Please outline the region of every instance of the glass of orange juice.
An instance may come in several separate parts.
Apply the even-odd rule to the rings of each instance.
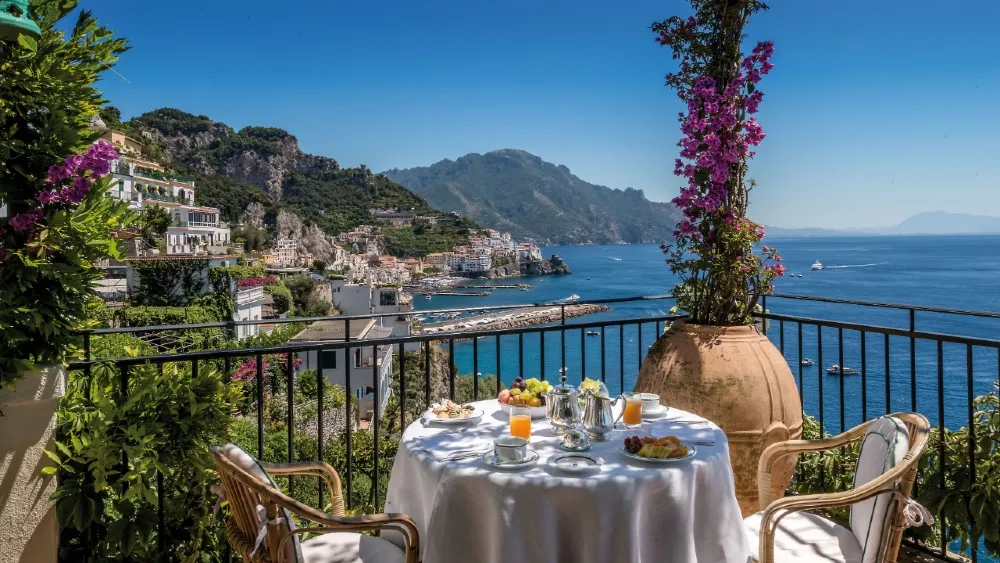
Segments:
[[[640,428],[642,425],[642,401],[641,394],[632,392],[622,393],[625,403],[624,409],[621,420],[624,425],[630,428]]]
[[[509,422],[510,424],[510,435],[526,439],[530,439],[531,431],[531,408],[524,406],[510,406]]]

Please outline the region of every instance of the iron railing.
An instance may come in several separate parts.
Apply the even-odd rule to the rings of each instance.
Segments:
[[[432,402],[432,345],[447,353],[447,395],[454,400],[457,374],[472,374],[474,400],[499,394],[502,381],[517,376],[555,377],[559,368],[568,367],[571,374],[603,380],[614,393],[633,385],[646,351],[670,322],[683,317],[667,313],[670,295],[581,301],[577,304],[607,305],[652,302],[663,305],[654,314],[631,318],[609,318],[615,314],[602,314],[598,320],[566,317],[567,302],[458,308],[385,314],[98,329],[82,334],[86,359],[69,367],[86,375],[98,363],[111,362],[121,375],[121,400],[126,398],[130,368],[145,364],[183,363],[195,370],[206,362],[222,363],[225,378],[233,373],[234,362],[250,357],[256,364],[255,391],[257,420],[256,455],[265,457],[263,357],[281,355],[287,368],[287,389],[292,390],[295,357],[302,353],[317,352],[323,374],[323,351],[344,351],[346,360],[352,349],[391,346],[395,351],[400,374],[407,373],[406,363],[415,358],[404,351],[419,348],[416,358],[423,370],[421,409]],[[804,413],[817,416],[821,427],[835,434],[878,413],[907,409],[925,413],[942,433],[947,426],[969,425],[969,472],[978,484],[974,465],[975,441],[972,398],[989,390],[1000,372],[1000,339],[917,330],[917,315],[952,315],[960,318],[997,319],[1000,313],[777,294],[763,301],[759,324],[789,361],[797,380]],[[347,340],[238,349],[208,350],[125,358],[91,358],[92,341],[105,335],[210,330],[234,334],[236,326],[311,322],[321,320],[343,321]],[[373,340],[351,340],[351,324],[376,318],[476,312],[561,306],[562,318],[552,325],[415,335]],[[889,318],[885,324],[831,320],[794,313],[817,306],[852,306],[852,316],[859,309],[897,312],[902,320]],[[369,427],[376,445],[373,481],[374,506],[381,506],[379,442],[386,438],[385,421],[375,415]],[[346,456],[344,487],[348,508],[353,506],[355,476],[351,431],[344,433]],[[829,383],[823,357],[830,358],[832,349],[840,367],[847,361],[858,361],[858,379],[840,376]],[[294,407],[289,390],[285,415],[287,419],[287,459],[266,461],[295,461]],[[407,425],[407,377],[400,377],[398,384],[398,431]],[[324,377],[319,377],[316,392],[317,421],[324,421]],[[381,413],[378,365],[372,365],[374,412]],[[344,413],[350,430],[356,396],[346,391]],[[482,389],[481,370],[496,376],[495,389]],[[316,430],[318,457],[324,459],[323,423]],[[352,392],[351,369],[345,369],[343,387]],[[778,301],[793,315],[768,310]],[[815,351],[814,366],[804,366],[801,361]],[[974,548],[969,555],[975,562],[982,554]],[[319,484],[317,499],[322,507],[323,491]],[[961,369],[963,378],[945,377]],[[830,398],[829,386],[835,387],[837,400]],[[948,460],[940,455],[942,475]],[[944,541],[936,548],[943,553],[948,547]]]

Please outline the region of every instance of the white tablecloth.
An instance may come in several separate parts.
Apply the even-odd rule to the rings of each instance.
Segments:
[[[479,424],[457,429],[417,421],[405,429],[390,477],[385,511],[406,513],[414,519],[419,530],[423,563],[612,563],[747,563],[750,553],[736,497],[725,435],[717,426],[697,416],[674,410],[652,424],[651,433],[657,436],[673,434],[684,440],[715,441],[712,446],[698,446],[694,460],[668,465],[652,465],[627,458],[617,451],[627,433],[616,430],[609,441],[594,443],[589,454],[603,457],[605,464],[599,473],[582,476],[568,475],[547,464],[550,456],[560,453],[558,440],[545,420],[532,420],[531,448],[540,453],[540,461],[529,469],[502,472],[489,467],[481,457],[449,462],[437,461],[452,451],[490,442],[508,434],[508,419],[494,399],[475,404],[486,412]]]

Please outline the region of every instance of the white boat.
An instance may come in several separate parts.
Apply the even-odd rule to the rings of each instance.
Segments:
[[[429,294],[426,294],[424,298],[427,300],[431,300],[432,298],[433,297]]]
[[[804,276],[801,274],[797,274],[798,279],[799,278],[801,278]]]
[[[557,300],[556,302],[559,303],[571,303],[579,300],[580,296],[576,294],[571,294],[569,297]]]
[[[817,260],[813,265],[812,263],[811,270],[817,271],[815,270],[822,270],[823,266],[819,260]]]

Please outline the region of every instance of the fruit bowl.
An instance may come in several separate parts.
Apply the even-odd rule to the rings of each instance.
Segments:
[[[510,407],[515,406],[529,407],[532,419],[546,418],[544,394],[552,391],[552,384],[535,378],[525,379],[518,377],[511,383],[510,389],[502,390],[498,396],[498,400],[504,411],[510,414]]]

